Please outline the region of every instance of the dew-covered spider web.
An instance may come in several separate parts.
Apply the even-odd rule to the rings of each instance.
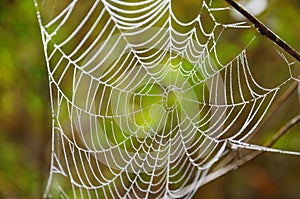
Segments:
[[[300,153],[263,147],[250,141],[271,107],[289,85],[298,81],[296,63],[272,43],[267,41],[246,21],[237,21],[233,10],[222,0],[179,1],[163,0],[145,0],[141,1],[123,0],[85,0],[43,1],[36,2],[49,79],[52,115],[52,147],[50,175],[44,198],[191,198],[214,168],[221,168],[237,159],[231,155],[238,149],[265,151],[300,155]],[[258,52],[253,46],[265,44],[265,52],[274,51],[275,60],[267,60],[263,63],[254,62]],[[269,71],[271,66],[280,71],[281,78],[269,78],[266,82],[255,72]]]

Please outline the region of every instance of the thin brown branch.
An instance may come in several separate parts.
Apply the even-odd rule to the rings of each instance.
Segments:
[[[252,22],[259,32],[261,34],[265,36],[271,40],[279,46],[296,59],[300,62],[300,54],[261,22],[254,16],[247,11],[239,4],[233,0],[224,0],[232,6],[244,16],[251,22]],[[237,161],[231,163],[224,167],[217,170],[206,176],[205,180],[203,181],[202,186],[213,181],[235,169],[238,167],[243,165],[258,157],[260,155],[264,153],[264,151],[254,151]],[[260,124],[257,130],[263,125],[286,100],[293,92],[297,87],[297,82],[294,82],[283,94],[279,99],[271,108],[268,114]],[[263,146],[268,147],[272,147],[275,143],[281,137],[292,127],[300,121],[300,115],[293,118],[288,122],[274,134],[270,141],[266,142]]]
[[[203,185],[204,185],[211,182],[228,173],[236,168],[245,164],[249,162],[260,155],[264,153],[266,151],[254,151],[236,162],[229,164],[223,168],[220,169],[206,176],[205,180],[203,181]],[[272,137],[270,141],[267,142],[263,145],[266,147],[270,147],[281,137],[286,133],[288,132],[288,130],[300,121],[300,114],[288,121],[282,128],[281,128],[278,130],[276,134]]]
[[[286,125],[281,128],[275,135],[273,135],[272,139],[266,143],[265,144],[266,147],[270,147],[275,144],[276,141],[281,137],[292,127],[300,121],[300,114],[298,115],[290,120],[290,121],[286,123]]]
[[[246,139],[249,140],[260,130],[260,129],[274,114],[281,106],[297,88],[298,84],[296,81],[292,83],[284,92],[274,103],[270,108],[266,115],[263,119],[259,124],[252,134]]]
[[[239,12],[245,17],[252,23],[253,23],[255,27],[256,27],[260,34],[265,36],[274,42],[292,56],[299,61],[300,61],[300,54],[293,48],[277,35],[266,26],[254,16],[245,9],[238,3],[233,0],[224,0]]]
[[[263,119],[258,125],[257,127],[253,132],[245,141],[249,141],[255,134],[259,132],[260,128],[268,121],[281,106],[289,97],[295,91],[297,87],[298,83],[295,81],[285,90],[283,94],[280,95],[278,99],[270,108],[266,115]],[[234,159],[236,155],[232,154],[232,155],[227,156],[225,162],[221,162],[225,164],[218,165],[215,169],[215,170],[219,170],[225,165],[232,161]],[[297,77],[300,78],[300,76]],[[236,163],[235,166],[237,166]]]

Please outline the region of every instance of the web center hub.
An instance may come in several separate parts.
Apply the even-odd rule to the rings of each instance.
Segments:
[[[162,100],[163,106],[166,111],[171,111],[173,110],[177,107],[178,103],[179,99],[180,101],[182,91],[181,89],[175,86],[171,85],[166,88],[163,94],[163,96]]]

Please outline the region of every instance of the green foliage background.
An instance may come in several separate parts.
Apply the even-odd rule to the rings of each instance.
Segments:
[[[39,29],[32,0],[0,0],[0,7],[0,128],[0,198],[41,198],[45,187],[48,175],[51,143],[50,110],[48,87],[48,79]],[[208,185],[198,191],[194,198],[300,198],[300,158],[296,157],[277,154],[268,154],[261,157],[251,163]],[[300,52],[300,0],[274,0],[269,2],[268,10],[260,16],[263,21],[289,43]],[[300,140],[299,124],[289,135],[284,137],[278,145],[299,150]],[[286,107],[281,115],[271,121],[270,125],[276,130],[285,122],[284,116],[290,114],[286,110],[297,106],[297,94],[294,94],[292,100],[286,102]],[[257,62],[265,61],[264,53],[257,57]],[[268,71],[260,69],[259,73],[263,78]]]

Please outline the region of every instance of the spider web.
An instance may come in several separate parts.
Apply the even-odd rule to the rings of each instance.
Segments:
[[[58,3],[51,1],[42,1],[36,4],[41,31],[49,78],[52,113],[52,157],[49,181],[44,197],[83,198],[190,198],[202,184],[212,167],[218,164],[222,166],[222,162],[232,150],[240,148],[300,155],[298,152],[285,151],[258,146],[247,142],[258,127],[282,87],[292,81],[298,81],[293,74],[293,63],[289,62],[283,54],[279,53],[288,72],[287,77],[275,86],[268,88],[260,85],[254,78],[247,56],[247,48],[257,39],[253,35],[229,56],[223,55],[219,44],[225,43],[226,33],[247,31],[251,35],[255,30],[245,22],[232,22],[226,21],[232,9],[217,1],[199,1],[198,10],[195,16],[191,15],[189,21],[174,12],[176,2],[165,0],[125,1],[114,0],[74,1]]]

